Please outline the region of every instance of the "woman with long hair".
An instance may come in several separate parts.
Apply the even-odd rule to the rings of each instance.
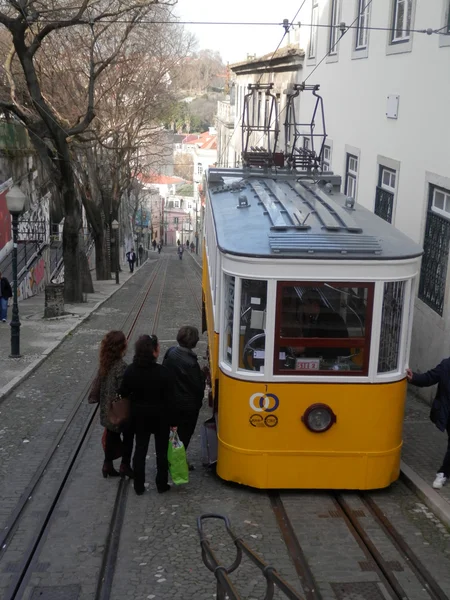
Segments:
[[[133,473],[130,465],[133,443],[133,433],[128,424],[121,426],[115,426],[108,420],[108,413],[111,402],[118,394],[127,365],[123,359],[127,348],[127,339],[122,331],[109,331],[101,342],[98,378],[99,384],[100,420],[102,426],[106,428],[105,456],[102,471],[104,477],[128,476],[132,479]],[[115,470],[113,463],[115,449],[122,441],[122,460],[119,472]]]
[[[155,435],[156,462],[157,472],[155,481],[158,492],[162,493],[170,490],[168,483],[168,463],[167,456],[170,427],[175,428],[177,420],[174,410],[172,389],[170,375],[166,368],[156,363],[160,350],[157,335],[141,335],[135,345],[135,353],[132,364],[125,371],[120,389],[120,395],[130,400],[131,425],[135,435],[135,450],[133,460],[134,482],[134,488],[137,495],[141,495],[145,490],[145,462],[151,434]]]

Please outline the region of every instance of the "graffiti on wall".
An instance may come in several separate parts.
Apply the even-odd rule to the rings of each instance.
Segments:
[[[23,300],[37,294],[43,290],[45,283],[45,263],[44,258],[40,258],[36,264],[28,271],[25,277],[18,287],[18,301]]]

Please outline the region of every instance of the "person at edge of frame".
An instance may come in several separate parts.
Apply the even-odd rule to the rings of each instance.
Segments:
[[[437,392],[430,411],[430,419],[440,431],[447,432],[448,438],[447,450],[442,464],[438,470],[433,483],[433,488],[440,489],[445,485],[450,474],[450,357],[443,360],[435,367],[424,373],[414,373],[409,367],[406,371],[407,380],[410,384],[419,387],[428,387],[437,384]]]
[[[13,295],[11,286],[7,278],[3,276],[0,270],[0,318],[1,322],[5,323],[7,319],[7,315],[8,305],[9,300]]]
[[[152,243],[153,251],[156,251],[157,243],[156,239],[153,239]]]
[[[140,266],[142,266],[143,259],[144,249],[142,245],[143,244],[140,244],[138,249],[139,265]]]
[[[192,436],[195,430],[200,410],[203,402],[205,386],[205,370],[200,368],[197,356],[193,351],[199,340],[199,333],[197,328],[192,326],[182,326],[176,337],[178,345],[168,349],[164,357],[163,364],[171,374],[174,385],[174,393],[178,418],[178,434],[187,452],[187,450]],[[193,470],[193,466],[189,463],[189,470]]]
[[[171,490],[168,481],[168,460],[167,455],[170,430],[176,430],[177,418],[175,403],[173,399],[172,382],[169,371],[157,362],[160,350],[158,339],[156,335],[141,335],[135,345],[135,352],[132,364],[125,371],[119,393],[122,397],[130,399],[130,426],[135,436],[135,450],[133,458],[134,488],[137,495],[142,495],[145,490],[145,466],[151,434],[155,435],[156,464],[157,471],[155,480],[157,491],[163,493]]]
[[[134,267],[137,257],[133,247],[127,254],[127,260],[129,264],[130,272],[131,273],[135,272],[134,271]]]

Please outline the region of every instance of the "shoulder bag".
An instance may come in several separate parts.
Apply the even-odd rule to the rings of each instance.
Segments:
[[[107,417],[109,422],[114,426],[119,426],[128,420],[130,413],[130,403],[128,398],[124,398],[119,395],[117,395],[110,403]]]

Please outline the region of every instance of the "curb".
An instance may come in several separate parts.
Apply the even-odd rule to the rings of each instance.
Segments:
[[[196,259],[192,253],[190,255],[192,259],[197,265],[199,267],[203,270],[203,267],[201,263]]]
[[[437,492],[421,477],[401,460],[401,472],[400,477],[405,483],[422,501],[447,527],[450,527],[450,503]]]
[[[119,291],[125,283],[126,283],[138,272],[138,268],[127,280],[121,283],[107,296],[95,304],[92,309],[88,312],[76,323],[69,328],[62,334],[61,339],[54,342],[47,347],[42,353],[40,357],[28,365],[20,374],[15,377],[7,384],[0,389],[0,403],[21,383],[25,380],[61,345],[68,335],[78,328],[85,321],[99,308]]]

